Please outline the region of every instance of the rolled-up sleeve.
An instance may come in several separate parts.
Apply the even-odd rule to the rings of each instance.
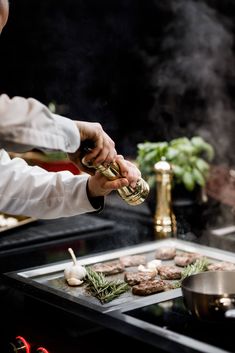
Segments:
[[[66,152],[74,152],[80,147],[80,134],[75,122],[70,119],[51,113],[47,107],[38,101],[32,98],[15,97],[11,99],[3,93],[0,97],[0,148],[2,148],[13,151],[25,151],[35,147],[51,150],[60,150]]]
[[[44,219],[63,217],[67,217],[84,213],[98,211],[94,209],[89,201],[86,190],[87,181],[89,176],[87,174],[75,175],[67,171],[57,172],[58,173],[48,172],[41,168],[36,166],[29,166],[23,159],[17,158],[11,159],[6,151],[0,150],[0,208],[2,212],[14,214],[19,214]]]

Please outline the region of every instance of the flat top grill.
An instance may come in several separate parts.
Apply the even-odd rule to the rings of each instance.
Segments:
[[[101,304],[98,299],[94,298],[82,287],[69,287],[65,282],[63,273],[64,269],[71,262],[70,258],[68,261],[59,262],[48,265],[16,272],[5,273],[3,276],[4,281],[22,291],[28,295],[38,300],[43,301],[69,312],[76,316],[85,318],[93,322],[137,338],[152,344],[161,349],[167,345],[167,351],[173,353],[178,352],[185,353],[192,352],[221,353],[230,352],[224,349],[214,346],[212,342],[208,343],[197,341],[197,337],[189,337],[182,332],[174,332],[158,325],[156,320],[156,326],[143,317],[132,315],[139,310],[144,310],[149,306],[171,301],[176,299],[182,297],[181,289],[172,289],[144,297],[135,296],[129,291],[123,294],[118,298],[106,304]],[[83,257],[79,260],[82,265],[90,265],[101,262],[117,259],[121,256],[139,254],[146,254],[149,260],[153,258],[156,249],[165,246],[175,247],[178,251],[196,252],[207,257],[213,261],[227,261],[235,263],[235,258],[233,253],[228,252],[176,239],[167,239],[133,246],[126,248]],[[113,276],[113,278],[120,278],[123,274]]]
[[[51,291],[56,297],[66,297],[69,301],[90,307],[92,305],[94,309],[103,312],[137,306],[142,305],[147,299],[154,302],[159,302],[159,300],[165,300],[169,298],[178,296],[181,290],[177,289],[170,289],[165,292],[158,293],[147,297],[142,297],[134,295],[130,291],[123,294],[118,298],[106,304],[102,304],[95,298],[87,292],[84,286],[72,287],[67,284],[64,278],[64,268],[73,261],[69,257],[69,260],[51,264],[47,266],[23,270],[19,272],[6,273],[6,277],[12,277],[21,282],[29,283],[32,287],[36,286],[45,291]],[[205,256],[212,261],[227,261],[235,263],[235,258],[232,253],[226,252],[196,244],[176,239],[156,241],[140,245],[136,245],[122,249],[102,253],[89,256],[84,256],[78,259],[79,263],[84,266],[119,259],[120,256],[137,254],[146,255],[147,261],[153,260],[156,249],[167,246],[170,247],[175,247],[177,251],[195,252]],[[120,273],[106,277],[111,280],[116,279],[123,279],[124,274]],[[163,260],[163,264],[173,264],[173,260],[167,261]],[[133,268],[126,268],[126,271],[133,270]]]

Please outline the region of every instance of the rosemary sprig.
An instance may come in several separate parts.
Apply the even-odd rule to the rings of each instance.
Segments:
[[[105,303],[109,302],[119,296],[130,288],[129,285],[121,280],[109,281],[106,278],[102,273],[99,273],[91,269],[91,267],[86,267],[87,275],[85,279],[85,280],[92,295],[99,299],[102,304]]]
[[[207,258],[203,257],[198,259],[194,262],[194,263],[187,266],[183,269],[180,280],[175,282],[174,284],[174,288],[178,288],[181,287],[182,280],[189,276],[194,274],[202,272],[207,271],[207,267],[209,262]]]

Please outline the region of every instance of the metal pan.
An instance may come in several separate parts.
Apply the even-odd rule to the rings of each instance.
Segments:
[[[182,282],[182,292],[185,304],[187,308],[192,315],[200,319],[210,321],[224,320],[229,318],[231,319],[235,319],[235,271],[219,271],[211,272],[210,271],[196,274],[185,278]]]

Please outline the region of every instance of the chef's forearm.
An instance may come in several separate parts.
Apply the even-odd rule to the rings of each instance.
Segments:
[[[0,172],[1,176],[0,187],[0,211],[12,214],[21,214],[26,216],[30,216],[43,219],[49,219],[61,217],[67,217],[84,213],[96,211],[89,201],[86,190],[86,186],[88,175],[84,174],[75,176],[71,173],[66,171],[55,173],[50,173],[41,168],[29,166],[25,161],[19,158],[10,159],[7,153],[3,149],[0,152]]]
[[[32,98],[15,97],[11,99],[6,95],[0,95],[0,148],[4,148],[13,151],[25,151],[35,147],[51,150],[60,150],[66,152],[74,152],[79,148],[80,142],[80,135],[76,124],[70,119],[51,113],[47,107],[38,101]]]

